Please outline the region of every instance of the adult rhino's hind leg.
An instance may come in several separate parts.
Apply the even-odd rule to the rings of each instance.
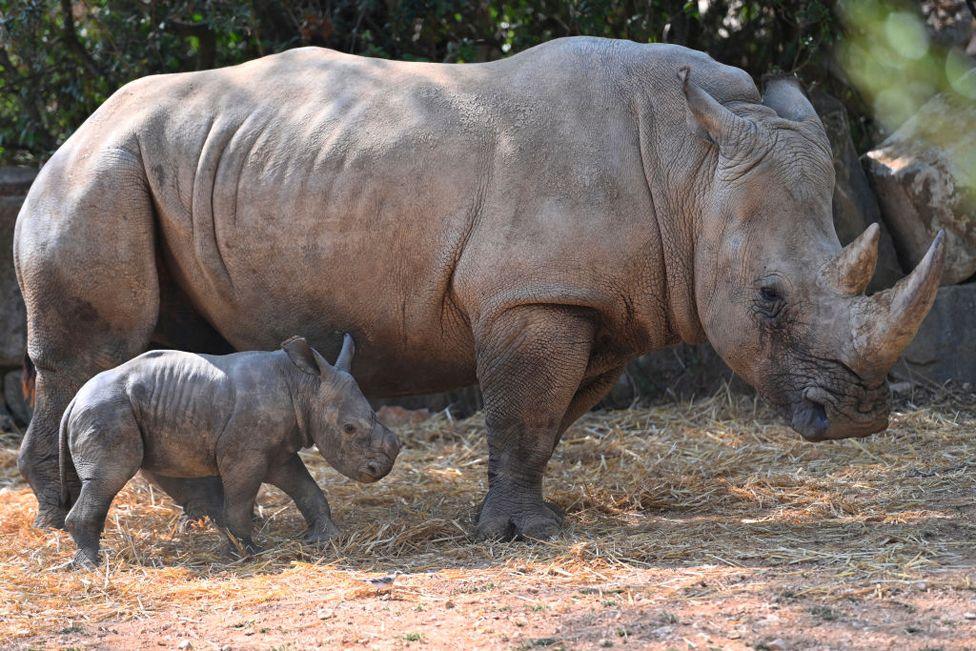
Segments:
[[[488,327],[477,333],[478,376],[485,402],[489,455],[488,469],[489,489],[478,514],[477,535],[483,539],[549,539],[559,532],[562,515],[543,500],[543,475],[561,430],[563,422],[582,381],[592,347],[594,324],[587,312],[572,308],[533,305],[512,309],[493,319]]]
[[[219,477],[187,478],[173,478],[142,470],[145,478],[168,494],[183,511],[182,520],[182,526],[197,520],[208,518],[217,526],[222,526],[224,499],[223,485]]]
[[[35,411],[19,452],[18,466],[38,499],[37,527],[63,527],[65,512],[81,490],[78,484],[67,486],[69,503],[62,503],[58,464],[58,427],[66,405],[84,382],[100,371],[118,365],[146,349],[158,312],[158,284],[155,267],[153,213],[141,166],[128,152],[112,151],[75,156],[67,145],[47,163],[33,186],[18,217],[14,247],[16,271],[27,309],[28,355],[36,368]]]

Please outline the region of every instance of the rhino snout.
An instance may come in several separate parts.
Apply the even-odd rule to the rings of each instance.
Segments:
[[[808,441],[815,442],[822,441],[827,438],[826,434],[830,426],[830,422],[823,404],[805,397],[793,406],[791,422],[791,427]]]
[[[385,428],[374,439],[368,458],[360,474],[360,481],[367,482],[374,482],[384,477],[390,472],[401,449],[401,444],[393,432]]]
[[[825,391],[818,389],[807,389],[791,407],[790,424],[806,441],[815,442],[848,438],[860,438],[886,429],[888,425],[888,403],[886,391],[870,392],[863,404],[858,404],[855,409],[840,409],[828,399]]]

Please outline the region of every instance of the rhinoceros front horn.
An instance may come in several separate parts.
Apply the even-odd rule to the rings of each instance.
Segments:
[[[880,231],[878,223],[872,223],[860,236],[846,246],[826,267],[825,272],[828,282],[841,294],[847,296],[855,296],[864,292],[873,277],[877,262]]]
[[[343,345],[334,365],[336,369],[346,372],[350,372],[352,361],[355,354],[355,343],[353,338],[350,333],[345,333],[343,339]]]
[[[863,360],[863,365],[873,369],[886,371],[892,367],[902,352],[912,340],[934,301],[940,284],[944,260],[944,233],[940,229],[925,256],[912,273],[898,282],[893,288],[862,299],[856,310],[856,319],[854,324],[855,348]]]

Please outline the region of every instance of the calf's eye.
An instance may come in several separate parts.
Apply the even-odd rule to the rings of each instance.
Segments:
[[[355,433],[357,429],[355,425],[351,423],[346,423],[343,427],[343,431],[348,434],[353,434]]]

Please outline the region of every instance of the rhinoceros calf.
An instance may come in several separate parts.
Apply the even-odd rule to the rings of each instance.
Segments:
[[[542,496],[545,467],[564,430],[604,396],[631,358],[674,343],[710,341],[732,369],[781,409],[789,423],[810,441],[865,435],[886,428],[889,409],[885,374],[911,339],[935,297],[944,254],[940,238],[910,277],[886,293],[863,296],[876,262],[877,227],[842,249],[832,224],[833,165],[823,127],[795,80],[771,78],[762,95],[748,74],[684,47],[580,37],[553,41],[498,62],[458,65],[387,61],[305,47],[224,69],[145,78],[121,88],[45,164],[20,211],[15,238],[15,261],[28,315],[28,352],[37,369],[37,406],[18,461],[39,500],[38,525],[62,523],[55,452],[58,419],[74,391],[93,374],[155,345],[198,351],[265,349],[298,331],[327,353],[339,348],[339,333],[350,331],[365,346],[354,370],[366,395],[379,397],[433,392],[478,382],[483,389],[488,433],[488,491],[478,513],[480,537],[549,537],[559,530],[559,514]]]
[[[200,355],[175,351],[151,351],[89,380],[69,404],[60,426],[61,483],[66,486],[67,473],[76,472],[82,486],[65,524],[78,547],[74,563],[89,566],[98,563],[99,539],[112,499],[140,468],[178,478],[220,476],[226,497],[220,523],[229,532],[232,545],[249,554],[259,551],[251,538],[253,503],[262,482],[272,483],[293,499],[309,526],[306,541],[322,542],[338,534],[326,499],[296,453],[314,444],[333,467],[348,477],[365,482],[377,481],[389,472],[400,449],[396,436],[380,423],[348,370],[354,350],[349,335],[334,368],[301,337],[290,338],[276,352],[247,352],[221,356]]]

